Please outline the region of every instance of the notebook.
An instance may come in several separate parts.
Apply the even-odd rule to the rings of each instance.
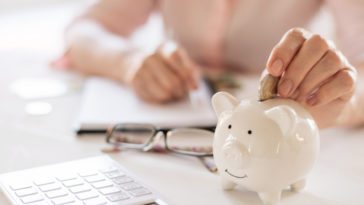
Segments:
[[[166,129],[180,127],[215,127],[217,120],[211,104],[211,99],[212,93],[206,83],[202,80],[199,84],[199,88],[195,91],[190,92],[188,97],[180,101],[161,105],[150,104],[139,99],[129,87],[117,83],[113,81],[102,78],[93,77],[88,79],[85,83],[83,91],[79,115],[75,125],[75,129],[78,134],[89,133],[96,133],[105,132],[109,126],[119,123],[150,123],[162,129]]]

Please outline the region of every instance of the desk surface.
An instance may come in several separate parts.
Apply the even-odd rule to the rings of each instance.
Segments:
[[[8,29],[1,29],[0,36],[5,36],[0,45],[0,97],[1,101],[0,112],[0,128],[1,132],[0,143],[0,173],[2,173],[54,163],[94,156],[101,154],[100,150],[105,146],[103,136],[91,136],[75,137],[72,128],[73,121],[77,115],[81,95],[81,86],[84,78],[76,74],[50,70],[47,65],[49,61],[58,53],[61,47],[61,31],[73,14],[78,5],[68,2],[52,9],[40,10],[34,9],[20,12],[4,13],[0,14],[0,25],[5,25]],[[110,156],[129,169],[176,204],[262,204],[255,193],[240,188],[226,193],[220,188],[218,176],[207,171],[196,158],[166,154],[144,153],[132,151],[127,151],[122,153],[112,154]],[[317,164],[309,176],[307,187],[302,193],[298,194],[284,192],[281,204],[328,204],[332,205],[341,204],[364,204],[364,130],[329,129],[321,132],[321,152]],[[41,116],[35,116],[27,115],[24,111],[24,106],[31,101],[20,99],[9,91],[9,84],[21,77],[44,77],[62,80],[72,87],[65,95],[59,97],[41,100],[48,102],[53,106],[53,110],[49,115]],[[256,89],[255,80],[243,79],[245,90]],[[5,205],[11,204],[0,193],[0,204]]]

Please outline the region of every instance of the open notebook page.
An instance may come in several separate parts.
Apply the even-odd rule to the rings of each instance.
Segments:
[[[159,105],[150,104],[139,99],[130,88],[109,80],[101,78],[90,78],[85,82],[83,93],[79,116],[76,125],[76,131],[81,132],[86,131],[104,131],[111,125],[119,123],[149,123],[161,128],[190,127],[206,127],[216,125],[217,119],[211,105],[211,94],[206,84],[202,80],[198,90],[190,92],[189,97],[181,101],[177,102]]]

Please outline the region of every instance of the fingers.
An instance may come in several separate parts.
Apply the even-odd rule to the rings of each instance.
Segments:
[[[326,40],[319,35],[313,34],[303,29],[294,28],[287,32],[279,43],[273,49],[267,63],[267,70],[270,74],[281,77],[278,87],[278,94],[285,98],[289,97],[298,101],[305,105],[316,106],[326,104],[337,99],[344,100],[349,100],[353,94],[355,88],[356,76],[356,70],[348,62],[341,52],[336,49],[331,42]]]
[[[148,94],[148,90],[147,92],[143,85],[145,84],[141,83],[140,78],[134,78],[131,82],[132,87],[134,91],[139,97],[145,101],[152,102],[154,102],[154,98]]]
[[[279,85],[278,92],[281,96],[286,97],[290,97],[295,92],[297,87],[301,84],[306,75],[311,69],[324,55],[328,50],[329,46],[326,40],[319,35],[313,35],[304,42],[299,50],[289,65],[286,69],[284,74],[281,79]],[[296,91],[295,95],[299,94]]]
[[[343,56],[339,51],[328,50],[323,57],[311,70],[306,76],[299,87],[296,92],[296,96],[291,96],[299,101],[303,101],[317,88],[325,81],[329,79],[334,75],[340,70],[346,66],[344,63]]]
[[[169,57],[170,58],[166,57],[165,58],[170,65],[173,70],[179,77],[183,82],[187,90],[197,89],[198,85],[198,71],[197,67],[192,61],[185,51],[181,48],[179,48],[170,55]]]
[[[309,34],[304,30],[299,28],[295,28],[290,30],[286,33],[282,39],[273,49],[267,63],[267,68],[268,72],[274,76],[281,76],[296,54],[299,50]]]
[[[151,63],[150,67],[154,71],[150,73],[152,78],[154,79],[156,84],[159,84],[161,88],[164,92],[168,93],[168,95],[177,99],[182,98],[185,94],[186,91],[183,85],[182,79],[179,78],[172,70],[165,60],[163,60],[163,57],[157,54],[154,54],[155,58],[151,58]]]
[[[153,102],[165,102],[178,99],[185,97],[188,91],[192,89],[196,89],[198,85],[198,69],[197,67],[182,48],[174,49],[172,46],[170,50],[168,46],[163,46],[155,53],[144,60],[140,68],[136,72],[132,78],[132,85],[136,93],[143,99]]]
[[[347,69],[343,69],[338,72],[333,76],[331,80],[330,80],[321,86],[313,95],[308,98],[307,103],[308,105],[313,106],[317,106],[326,104],[332,101],[337,99],[346,100],[350,99],[353,93],[356,81],[356,75],[355,70]]]
[[[136,94],[144,100],[149,102],[156,103],[165,102],[169,100],[170,100],[170,96],[156,83],[151,74],[146,71],[145,71],[135,74],[137,75],[134,79],[133,77],[132,85]]]
[[[141,66],[134,75],[132,81],[132,85],[135,91],[141,98],[150,102],[162,103],[182,98],[186,96],[188,90],[184,84],[184,82],[172,67],[170,62],[157,52],[144,60]]]
[[[193,62],[184,49],[176,44],[176,43],[172,41],[170,41],[163,43],[158,49],[156,53],[157,54],[159,54],[166,64],[168,64],[181,80],[182,80],[186,90],[196,89],[198,84],[197,68],[197,67]]]

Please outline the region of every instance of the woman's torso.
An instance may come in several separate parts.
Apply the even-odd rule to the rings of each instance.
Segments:
[[[250,71],[264,68],[267,59],[270,51],[288,29],[295,27],[305,27],[320,8],[321,0],[214,0],[161,0],[159,3],[159,8],[162,14],[166,27],[168,33],[183,46],[194,59],[203,64],[216,67],[228,67],[247,70]]]

